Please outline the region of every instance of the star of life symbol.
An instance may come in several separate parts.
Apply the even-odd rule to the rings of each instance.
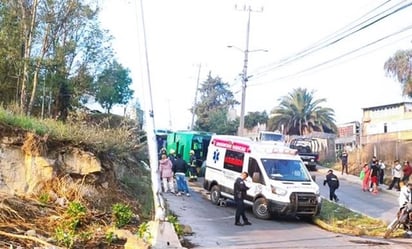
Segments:
[[[220,153],[218,149],[216,149],[213,153],[213,160],[215,164],[219,159],[219,157]]]

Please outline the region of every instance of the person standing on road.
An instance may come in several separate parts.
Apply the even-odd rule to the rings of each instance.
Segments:
[[[172,167],[172,163],[165,153],[163,153],[159,162],[159,167],[160,177],[162,180],[163,187],[163,191],[166,193],[170,191],[171,193],[175,193],[174,186],[173,172]]]
[[[394,165],[392,169],[392,180],[388,188],[386,189],[391,190],[394,186],[397,191],[400,191],[400,182],[402,175],[402,167],[400,163],[399,164],[399,160],[395,160],[394,163]]]
[[[384,184],[384,178],[386,165],[384,164],[382,160],[379,160],[378,164],[379,166],[379,184]]]
[[[348,154],[346,150],[345,149],[342,153],[341,157],[342,169],[342,173],[341,173],[343,176],[344,171],[347,175],[348,173]]]
[[[178,190],[177,195],[180,196],[183,192],[187,195],[185,196],[190,196],[189,190],[187,182],[185,178],[187,170],[188,170],[188,166],[185,160],[183,160],[181,154],[177,154],[176,158],[173,163],[173,171],[176,177],[177,187]]]
[[[379,171],[380,169],[378,164],[376,163],[372,163],[371,166],[370,172],[371,190],[372,194],[377,194],[378,192],[378,187],[379,175]]]
[[[251,225],[251,224],[248,220],[245,214],[245,210],[244,199],[246,195],[246,191],[250,188],[245,185],[245,180],[248,176],[248,172],[242,172],[240,176],[236,180],[234,184],[234,199],[236,204],[235,223],[236,226]],[[243,223],[240,222],[240,217],[242,217],[243,221]]]
[[[377,170],[378,171],[373,173],[376,174],[377,180],[380,178],[379,177],[379,170],[378,161],[376,157],[377,156],[373,156],[371,161],[369,165],[370,170],[371,168],[371,174],[372,172],[372,168],[376,168]],[[374,183],[372,181],[372,176],[370,179],[370,189],[372,190],[374,187]],[[376,183],[376,188],[379,184],[379,183],[378,180]]]
[[[364,192],[369,191],[370,181],[370,170],[369,165],[368,163],[364,163],[362,171],[363,173],[361,178],[362,182],[362,189]]]
[[[190,150],[189,161],[189,179],[190,181],[197,180],[197,171],[196,166],[197,158],[196,158],[194,150]]]
[[[405,186],[409,181],[409,177],[411,176],[412,172],[412,167],[409,162],[410,161],[405,161],[404,163],[403,170],[403,174],[402,181]]]
[[[324,187],[327,183],[329,187],[329,197],[330,201],[333,201],[338,202],[339,200],[335,192],[339,187],[339,181],[336,175],[334,173],[333,175],[333,170],[329,169],[331,170],[328,170],[328,175],[327,173],[326,178],[323,183]]]

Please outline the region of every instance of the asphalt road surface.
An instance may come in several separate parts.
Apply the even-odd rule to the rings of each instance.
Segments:
[[[376,195],[374,195],[370,192],[363,192],[361,189],[361,182],[356,176],[343,174],[336,172],[335,173],[340,181],[340,187],[336,192],[339,199],[339,203],[344,206],[360,213],[362,213],[372,217],[377,218],[389,223],[393,220],[398,210],[398,200],[397,200],[399,192],[392,190],[386,190],[387,186],[383,185],[379,186],[380,192]],[[325,178],[326,170],[320,170],[317,172],[312,172],[316,177],[316,181],[320,187],[321,195],[325,198],[329,199],[329,189],[327,186],[323,186],[323,181]]]
[[[412,248],[412,241],[408,239],[389,239],[360,237],[337,234],[323,230],[315,225],[291,218],[287,219],[260,220],[255,218],[249,208],[246,214],[253,225],[240,227],[234,225],[234,216],[235,208],[230,201],[226,207],[220,207],[212,204],[208,198],[208,194],[201,186],[201,179],[191,184],[191,197],[163,194],[169,208],[178,218],[180,223],[192,226],[193,235],[185,237],[193,244],[193,248],[310,248],[349,248],[353,249],[360,248]],[[392,219],[391,207],[396,209],[396,194],[386,193],[381,193],[376,196],[360,190],[360,186],[342,177],[338,193],[342,205],[354,206],[361,210],[367,209],[369,213]],[[316,172],[318,183],[321,187],[322,195],[328,195],[328,189],[323,186],[323,172]]]

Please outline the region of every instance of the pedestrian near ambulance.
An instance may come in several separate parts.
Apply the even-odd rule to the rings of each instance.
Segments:
[[[182,192],[186,194],[186,196],[190,196],[188,185],[185,177],[188,169],[188,166],[186,162],[182,159],[182,155],[181,154],[177,154],[176,158],[173,163],[173,171],[176,177],[177,187],[177,194],[179,197],[182,193]]]
[[[336,175],[334,173],[333,175],[333,170],[328,170],[328,175],[327,173],[326,178],[323,183],[324,187],[327,183],[328,184],[329,190],[329,199],[332,201],[338,202],[339,200],[335,192],[339,187],[339,181]]]
[[[245,180],[248,176],[248,172],[243,172],[240,177],[237,178],[234,184],[234,199],[236,204],[235,223],[236,226],[251,225],[251,224],[248,220],[245,214],[245,208],[244,199],[246,195],[246,191],[250,188],[245,185]],[[240,222],[240,217],[242,217],[243,221],[243,223]]]
[[[173,172],[172,167],[172,163],[169,158],[168,158],[166,153],[162,153],[164,154],[161,154],[161,158],[159,161],[159,166],[160,178],[162,179],[163,189],[164,192],[168,192],[175,193],[174,186]]]

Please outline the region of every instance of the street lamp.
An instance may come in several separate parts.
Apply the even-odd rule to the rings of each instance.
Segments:
[[[241,76],[242,78],[242,94],[241,105],[240,122],[238,135],[243,137],[244,124],[245,110],[246,88],[247,83],[248,79],[247,73],[248,61],[248,56],[249,52],[252,52],[263,51],[267,52],[267,50],[261,49],[253,50],[249,50],[249,44],[250,22],[250,18],[252,10],[252,9],[249,5],[248,7],[244,6],[243,10],[248,12],[247,28],[246,33],[246,43],[245,50],[240,49],[240,48],[230,45],[229,48],[235,48],[239,50],[244,53],[244,64]]]
[[[234,48],[244,53],[244,64],[241,76],[242,82],[242,92],[241,107],[240,120],[238,136],[243,136],[244,126],[245,108],[246,90],[247,82],[249,78],[247,74],[248,60],[248,54],[251,52],[268,52],[268,50],[266,49],[260,49],[250,50],[248,49],[249,43],[249,33],[250,17],[250,13],[249,11],[249,16],[247,28],[247,37],[246,48],[247,49],[243,50],[238,47],[231,45],[226,46],[229,48]]]

